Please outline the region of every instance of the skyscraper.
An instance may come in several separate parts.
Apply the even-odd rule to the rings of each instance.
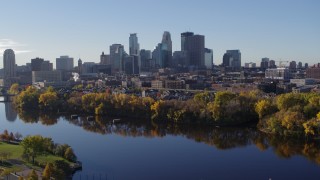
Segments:
[[[260,68],[264,69],[264,70],[268,68],[269,67],[269,63],[270,59],[266,57],[261,59]]]
[[[135,55],[129,55],[124,58],[124,70],[125,74],[130,75],[135,74],[139,74],[139,68],[138,64],[139,56]]]
[[[181,51],[183,51],[187,50],[187,46],[188,42],[187,43],[188,39],[187,38],[192,36],[195,34],[192,32],[183,32],[185,33],[181,33]]]
[[[8,81],[9,79],[14,77],[16,76],[15,65],[15,54],[13,50],[11,49],[6,49],[4,52],[3,58],[4,74],[4,82]],[[10,85],[10,84],[11,83],[7,84]]]
[[[233,71],[234,70],[240,70],[241,68],[241,55],[240,50],[227,50],[223,57],[223,65],[226,67],[231,67]],[[228,66],[225,65],[229,64],[228,65]]]
[[[233,60],[232,56],[230,54],[226,53],[223,55],[223,61],[222,66],[225,67],[231,67],[231,63]]]
[[[155,68],[163,68],[164,66],[163,60],[162,47],[162,43],[159,43],[153,51],[152,54],[152,58],[154,62],[155,66]]]
[[[141,49],[140,54],[141,67],[139,68],[141,68],[140,71],[149,71],[149,70],[151,67],[150,61],[151,59],[151,51],[149,50]]]
[[[295,71],[297,66],[296,61],[291,61],[289,65],[289,69],[293,71]]]
[[[136,33],[132,33],[134,34],[130,34],[129,41],[129,55],[139,55],[139,45],[137,35]]]
[[[120,44],[112,44],[110,47],[110,58],[112,73],[118,72],[122,72],[124,70],[123,63],[124,58],[126,55],[125,51],[124,50],[124,46]]]
[[[82,69],[82,61],[79,57],[78,64],[78,73],[81,74],[82,74],[83,70]]]
[[[38,58],[31,59],[31,70],[34,71],[41,71],[41,66],[44,61],[44,59],[37,57]]]
[[[56,58],[56,70],[62,70],[69,71],[73,70],[74,66],[74,59],[72,57],[66,56],[60,56],[60,58]]]
[[[184,32],[186,33],[181,33],[181,49],[182,51],[186,51],[188,52],[189,60],[189,66],[191,66],[195,68],[203,68],[205,65],[205,37],[202,35],[194,35],[193,32]]]
[[[205,48],[205,63],[206,69],[212,69],[213,63],[213,50],[211,49]]]
[[[241,55],[240,50],[227,50],[227,53],[231,54],[231,55],[233,58],[232,67],[236,69],[240,69],[241,67]]]
[[[165,31],[163,35],[161,44],[162,44],[163,63],[163,67],[165,68],[173,66],[172,65],[172,44],[170,32],[166,31]]]

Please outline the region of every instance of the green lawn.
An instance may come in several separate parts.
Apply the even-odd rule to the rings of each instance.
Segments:
[[[0,153],[4,152],[8,152],[12,154],[11,155],[9,158],[10,159],[20,159],[23,152],[23,150],[22,146],[18,145],[8,144],[9,143],[0,142]]]
[[[21,160],[21,156],[23,153],[23,148],[21,145],[7,144],[9,143],[0,142],[0,153],[5,152],[9,152],[11,153],[10,157],[7,158],[10,159],[14,159]],[[36,161],[41,164],[44,165],[48,162],[53,162],[57,160],[63,160],[68,163],[70,163],[70,162],[66,160],[61,157],[56,156],[49,154],[47,155],[42,155],[35,158],[35,162]],[[26,165],[31,166],[29,165],[34,166],[29,162],[25,162]]]

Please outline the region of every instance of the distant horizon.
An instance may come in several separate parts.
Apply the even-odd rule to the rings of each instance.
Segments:
[[[204,0],[197,2],[182,2],[178,0],[165,0],[155,5],[154,0],[142,0],[136,1],[124,0],[120,3],[114,0],[103,1],[95,0],[88,2],[79,2],[74,0],[66,1],[59,0],[52,2],[44,2],[32,0],[27,2],[13,1],[3,1],[0,16],[4,17],[0,30],[0,68],[3,68],[3,50],[11,48],[16,52],[16,65],[24,65],[33,58],[40,57],[53,63],[55,68],[55,59],[66,54],[76,60],[80,58],[85,62],[99,62],[101,53],[109,54],[109,46],[116,43],[124,45],[127,53],[130,33],[137,33],[140,49],[153,50],[156,45],[161,42],[163,31],[170,31],[174,51],[180,50],[180,36],[182,32],[190,31],[205,36],[205,48],[213,49],[214,59],[214,64],[218,65],[222,63],[222,58],[226,50],[239,49],[242,55],[242,66],[246,63],[253,62],[259,64],[262,58],[267,57],[273,60],[293,61],[307,63],[311,66],[320,62],[320,56],[318,52],[320,48],[320,22],[318,18],[320,14],[320,1],[314,0],[298,0],[294,1],[286,0],[278,1],[274,0],[264,1],[249,0],[245,1],[228,0],[224,1]]]

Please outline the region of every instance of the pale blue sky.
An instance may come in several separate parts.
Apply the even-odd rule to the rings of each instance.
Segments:
[[[2,0],[0,4],[0,44],[1,56],[5,48],[12,48],[17,52],[16,57],[17,64],[21,65],[30,62],[30,58],[39,57],[55,62],[55,58],[61,55],[68,55],[76,59],[80,57],[84,61],[91,61],[98,62],[102,51],[109,52],[109,46],[114,43],[122,43],[128,50],[128,43],[129,33],[138,33],[139,42],[141,48],[152,50],[161,40],[163,31],[170,31],[172,38],[174,50],[180,50],[180,32],[191,31],[197,34],[205,35],[206,47],[214,50],[214,64],[221,64],[223,53],[228,49],[240,49],[242,56],[242,62],[260,62],[261,58],[266,57],[277,60],[292,60],[306,62],[312,64],[320,62],[320,0],[314,0],[174,0],[59,0],[30,0],[26,1],[12,0]],[[2,67],[2,60],[0,60],[0,67]]]

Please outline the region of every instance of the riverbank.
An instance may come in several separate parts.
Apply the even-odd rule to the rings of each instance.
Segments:
[[[46,165],[49,163],[53,164],[57,162],[63,162],[63,164],[65,163],[71,170],[73,174],[76,170],[82,169],[81,168],[81,163],[77,162],[71,162],[63,158],[56,155],[51,154],[47,154],[45,153],[36,157],[34,163],[29,162],[29,161],[24,158],[23,159],[23,154],[24,150],[22,145],[18,143],[14,142],[15,143],[0,141],[0,167],[2,170],[0,177],[8,175],[12,173],[19,176],[25,176],[29,174],[26,172],[31,172],[33,169],[41,175]]]

